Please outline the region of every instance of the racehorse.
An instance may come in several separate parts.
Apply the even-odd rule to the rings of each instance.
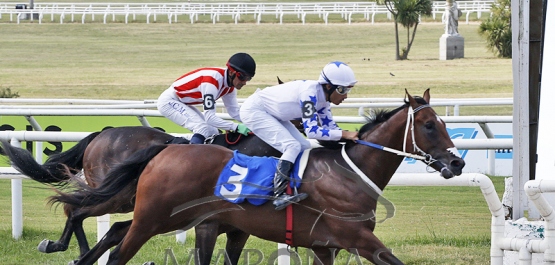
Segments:
[[[307,199],[293,206],[292,240],[288,244],[312,249],[316,257],[313,264],[332,264],[338,250],[343,249],[363,257],[376,264],[403,264],[373,233],[376,223],[374,217],[377,201],[376,194],[381,194],[405,156],[421,160],[447,179],[461,174],[465,163],[459,155],[446,130],[445,124],[428,104],[430,97],[428,89],[422,97],[412,97],[407,91],[404,105],[391,111],[378,111],[359,131],[359,140],[355,142],[348,141],[341,150],[322,148],[311,149],[299,190],[309,195]],[[151,147],[136,153],[110,171],[105,182],[98,188],[83,186],[73,193],[60,193],[51,199],[62,203],[94,205],[102,204],[128,184],[137,182],[137,189],[134,216],[131,222],[114,224],[106,236],[110,243],[94,248],[81,261],[85,264],[90,264],[112,244],[119,244],[111,253],[108,264],[124,264],[129,261],[146,241],[155,235],[193,226],[203,220],[214,220],[230,224],[248,233],[267,240],[278,242],[286,242],[286,211],[276,211],[270,202],[257,206],[248,203],[234,204],[214,195],[219,175],[234,155],[231,150],[211,145],[161,145]],[[239,184],[230,181],[226,185],[234,185],[239,190]]]
[[[157,129],[140,126],[136,127],[120,127],[107,129],[101,132],[92,133],[65,152],[50,156],[44,164],[38,164],[33,157],[27,150],[14,147],[7,143],[3,142],[3,153],[10,159],[12,166],[31,179],[44,183],[49,183],[56,186],[66,186],[71,175],[76,174],[82,170],[87,185],[95,187],[102,183],[108,170],[137,151],[153,145],[169,143],[189,143],[186,139],[173,136]],[[84,219],[93,216],[99,216],[110,213],[127,213],[133,211],[135,191],[135,186],[131,186],[124,189],[105,204],[93,207],[82,207],[78,205],[64,204],[64,211],[68,218],[63,232],[59,240],[55,242],[45,239],[38,246],[39,251],[49,253],[67,250],[72,234],[75,233],[80,249],[80,258],[90,250],[82,224]],[[249,235],[228,225],[215,222],[204,222],[195,228],[196,238],[196,247],[199,251],[199,258],[200,264],[209,264],[218,235],[225,232],[228,239],[226,249],[232,264],[236,264]],[[279,156],[282,154],[253,135],[238,140],[239,135],[234,133],[217,135],[212,141],[245,154],[254,155]]]

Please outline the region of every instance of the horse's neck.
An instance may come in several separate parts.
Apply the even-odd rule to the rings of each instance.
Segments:
[[[382,150],[360,144],[356,144],[347,150],[347,154],[356,166],[381,189],[383,190],[388,183],[395,172],[400,165],[404,157]],[[396,150],[402,150],[403,146],[405,126],[403,122],[393,120],[389,120],[369,134],[364,140],[376,144]]]

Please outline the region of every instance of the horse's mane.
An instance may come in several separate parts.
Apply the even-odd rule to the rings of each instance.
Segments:
[[[367,112],[367,115],[363,115],[366,120],[368,122],[360,128],[358,132],[359,139],[365,133],[374,129],[377,125],[382,123],[388,120],[398,112],[409,106],[409,103],[407,99],[404,99],[404,104],[397,108],[392,110],[384,109],[374,109],[370,112]],[[342,143],[347,141],[343,139],[339,141],[328,141],[318,140],[319,144],[326,148],[334,149],[338,149],[342,147]],[[415,96],[414,98],[418,104],[429,104],[421,97]]]

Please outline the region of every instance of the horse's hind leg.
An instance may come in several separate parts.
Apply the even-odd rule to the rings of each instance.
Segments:
[[[83,256],[81,258],[76,264],[82,265],[85,264],[93,264],[108,250],[112,247],[118,245],[126,235],[133,220],[129,220],[127,221],[114,223],[106,234],[92,249]]]
[[[46,239],[39,243],[37,248],[40,252],[47,253],[51,253],[56,252],[63,251],[67,250],[73,232],[75,232],[81,251],[81,256],[89,250],[88,244],[82,225],[84,219],[89,216],[88,212],[74,207],[75,206],[67,205],[64,205],[64,210],[68,217],[64,229],[61,236],[59,240],[55,242]]]
[[[239,259],[243,249],[249,236],[249,234],[242,231],[238,229],[225,233],[227,234],[226,252],[228,253],[232,265],[238,264]],[[230,264],[225,263],[228,265]]]

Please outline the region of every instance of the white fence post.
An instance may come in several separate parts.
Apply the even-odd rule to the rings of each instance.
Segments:
[[[21,238],[22,234],[23,226],[22,193],[22,178],[11,179],[12,206],[12,234],[13,238],[17,240],[17,239]],[[21,143],[14,138],[11,138],[11,145],[18,147],[21,147]]]
[[[278,243],[278,253],[278,265],[289,265],[290,263],[290,253],[289,253],[287,244]]]
[[[176,233],[176,240],[178,243],[185,244],[186,240],[186,231],[182,230],[177,230]]]
[[[97,242],[99,242],[109,230],[111,225],[110,224],[110,217],[109,213],[104,215],[100,216],[97,217]],[[108,261],[110,252],[108,249],[98,260],[98,264],[101,265],[106,265]]]

